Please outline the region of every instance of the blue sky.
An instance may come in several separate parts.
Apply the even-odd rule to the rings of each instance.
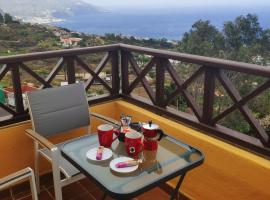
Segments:
[[[262,7],[269,6],[270,8],[270,0],[83,0],[85,1],[93,4],[99,6],[110,9],[117,8],[124,8],[128,7],[130,8],[134,7],[139,8],[161,8],[165,7],[168,8],[173,7],[171,8],[180,7],[205,7],[209,8],[214,7],[240,7],[238,8],[245,7]]]

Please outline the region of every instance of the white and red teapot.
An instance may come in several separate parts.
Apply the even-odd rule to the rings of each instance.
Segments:
[[[161,130],[157,124],[152,123],[152,121],[147,122],[149,123],[143,123],[141,126],[141,130],[145,138],[149,139],[154,140],[160,141],[162,138],[164,134],[162,130]]]
[[[152,121],[147,122],[149,123],[130,123],[130,127],[135,130],[141,132],[144,136],[144,149],[153,151],[157,150],[158,146],[158,141],[160,141],[164,135],[164,133],[159,127],[157,124],[152,123]]]

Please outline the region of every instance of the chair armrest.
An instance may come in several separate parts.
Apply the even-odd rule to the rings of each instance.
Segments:
[[[19,182],[19,181],[29,177],[31,176],[34,177],[34,175],[33,170],[29,167],[26,168],[21,170],[13,173],[7,176],[0,179],[0,190],[7,188],[10,186],[14,185],[14,183]]]
[[[25,130],[26,134],[33,139],[43,146],[49,149],[50,150],[54,150],[52,149],[58,148],[56,146],[47,139],[41,135],[30,129],[26,129],[28,130]]]
[[[13,172],[15,173],[10,174],[7,176],[0,179],[0,186],[7,183],[8,182],[10,182],[14,180],[15,179],[19,179],[19,178],[28,174],[30,175],[33,172],[31,168],[30,167],[26,167],[28,168],[25,168],[19,171]]]
[[[94,117],[105,122],[113,125],[114,126],[119,127],[121,126],[120,122],[109,117],[107,117],[103,115],[93,112],[91,112],[90,115],[90,117]]]

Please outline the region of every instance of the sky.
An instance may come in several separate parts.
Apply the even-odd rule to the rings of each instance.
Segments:
[[[109,9],[118,8],[152,8],[161,8],[165,7],[168,8],[173,7],[171,8],[180,7],[178,8],[185,7],[225,7],[223,6],[230,7],[254,7],[252,6],[261,7],[270,6],[270,0],[83,0],[85,1],[93,4],[99,6]]]

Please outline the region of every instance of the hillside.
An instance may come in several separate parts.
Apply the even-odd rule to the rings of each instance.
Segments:
[[[145,40],[143,39],[137,39],[133,37],[128,37],[120,35],[110,34],[105,34],[105,36],[100,36],[75,32],[73,32],[67,29],[58,27],[18,22],[12,22],[14,23],[2,24],[2,26],[0,22],[0,56],[20,54],[23,53],[36,52],[60,49],[102,45],[107,44],[119,43],[119,42],[136,45],[152,47],[159,48],[164,48],[168,49],[174,46],[165,39],[158,40],[154,39]]]
[[[81,10],[88,12],[100,12],[101,9],[95,6],[80,0],[26,0],[0,0],[0,7],[4,12],[9,13],[19,19],[23,20],[24,22],[39,23],[46,23],[63,20],[67,16],[73,15],[77,13]]]
[[[43,26],[26,24],[12,23],[13,24],[4,25],[0,26],[0,56],[7,55],[15,55],[13,54],[32,52],[53,49],[58,49],[57,44],[58,39],[51,30]]]

